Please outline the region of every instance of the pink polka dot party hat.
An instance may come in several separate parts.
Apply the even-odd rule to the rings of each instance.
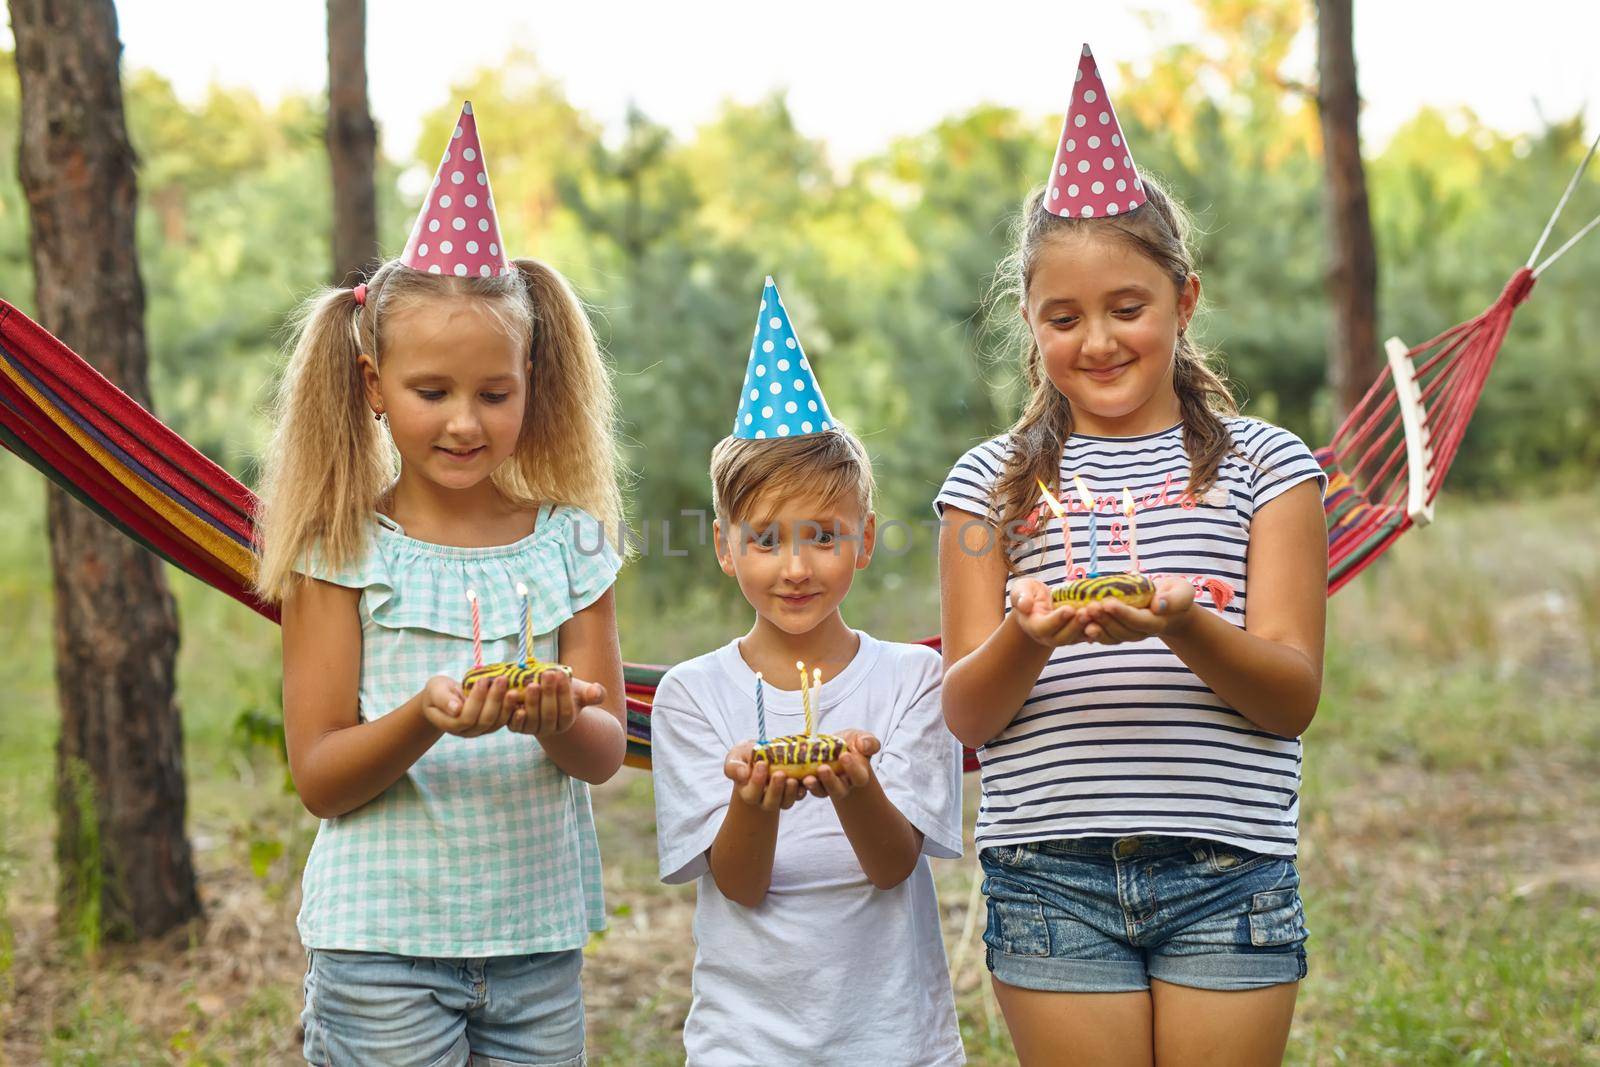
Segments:
[[[400,259],[406,267],[435,274],[489,276],[509,273],[510,268],[504,249],[473,109],[469,101],[464,106]]]
[[[1071,217],[1103,217],[1133,211],[1146,202],[1147,198],[1097,64],[1088,45],[1083,46],[1070,102],[1043,203],[1055,215]]]

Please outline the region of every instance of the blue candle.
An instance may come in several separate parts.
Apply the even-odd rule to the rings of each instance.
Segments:
[[[759,742],[764,746],[767,742],[765,723],[763,683],[763,676],[759,671],[756,675],[756,704],[758,723],[758,734]]]
[[[516,589],[522,603],[521,617],[522,647],[521,663],[525,668],[531,660],[531,627],[529,593],[528,588],[522,583],[518,583]]]
[[[1074,475],[1074,481],[1081,500],[1089,514],[1090,543],[1089,548],[1090,557],[1089,568],[1089,577],[1099,575],[1097,556],[1097,520],[1095,500],[1089,492],[1079,476]]]

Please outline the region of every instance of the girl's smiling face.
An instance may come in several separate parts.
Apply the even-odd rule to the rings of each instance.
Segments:
[[[1173,382],[1174,351],[1180,331],[1186,328],[1198,301],[1200,288],[1198,276],[1189,274],[1181,287],[1153,260],[1125,241],[1104,235],[1066,234],[1049,239],[1039,250],[1021,311],[1040,354],[1044,373],[1071,404],[1075,431],[1098,436],[1134,436],[1161,430],[1180,422],[1181,410]]]
[[[522,429],[531,367],[526,348],[483,300],[453,298],[420,304],[395,312],[388,327],[381,375],[368,356],[360,357],[369,404],[388,415],[389,428],[403,462],[403,476],[420,476],[443,490],[466,490],[478,485],[515,452]]]

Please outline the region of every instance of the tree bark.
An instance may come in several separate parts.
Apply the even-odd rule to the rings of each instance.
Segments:
[[[329,109],[326,132],[333,188],[333,248],[335,284],[351,286],[365,278],[379,262],[375,192],[376,128],[369,110],[365,56],[365,0],[327,0],[327,21],[329,80]]]
[[[1329,380],[1340,421],[1359,401],[1383,368],[1377,340],[1377,263],[1359,135],[1359,99],[1353,43],[1352,0],[1318,0],[1319,102],[1325,161],[1325,194],[1329,256],[1328,282],[1332,304],[1329,340]]]
[[[192,858],[184,831],[186,803],[180,720],[173,689],[178,634],[175,607],[158,559],[51,485],[47,508],[54,584],[56,677],[62,721],[57,753],[59,899],[62,924],[81,928],[85,916],[99,916],[97,935],[123,939],[156,935],[200,914]],[[149,407],[143,288],[135,243],[135,160],[126,131],[119,73],[120,46],[115,9],[109,0],[10,0],[21,96],[19,177],[28,203],[37,310],[41,323],[139,403]]]

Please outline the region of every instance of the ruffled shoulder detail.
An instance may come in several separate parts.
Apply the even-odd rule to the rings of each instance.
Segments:
[[[362,590],[362,616],[387,629],[417,629],[468,639],[473,635],[470,589],[478,596],[482,638],[487,641],[522,635],[524,602],[517,592],[519,582],[527,588],[528,627],[536,637],[553,631],[602,595],[613,583],[622,561],[598,520],[579,508],[564,505],[541,507],[533,534],[509,545],[485,547],[444,546],[413,539],[386,517],[375,516],[373,548],[363,560],[334,574],[307,570],[313,577]]]
[[[359,556],[339,567],[332,566],[322,551],[320,544],[307,550],[306,555],[295,569],[298,573],[339,586],[356,589],[366,589],[376,582],[382,581],[386,570],[376,550],[376,540],[378,525],[374,523],[366,546]]]

